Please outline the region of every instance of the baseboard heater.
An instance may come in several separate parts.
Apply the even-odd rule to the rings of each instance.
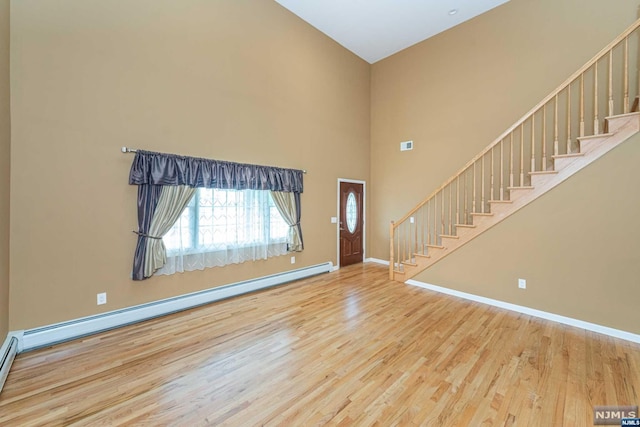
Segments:
[[[275,286],[296,280],[332,271],[333,263],[325,263],[250,280],[231,284],[197,292],[114,311],[38,328],[24,331],[21,342],[19,346],[20,352],[27,351],[78,338],[173,313],[228,298]]]
[[[18,339],[15,337],[11,337],[8,341],[8,345],[4,346],[4,350],[0,356],[0,393],[8,376],[10,368],[17,353],[18,347]]]

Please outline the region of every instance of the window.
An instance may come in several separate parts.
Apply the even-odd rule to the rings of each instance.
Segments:
[[[272,199],[269,191],[251,190],[226,190],[199,188],[183,212],[181,216],[168,233],[162,238],[167,250],[167,264],[157,273],[162,274],[171,274],[176,271],[185,271],[242,262],[249,260],[262,259],[286,253],[286,244],[288,239],[289,227],[280,214]]]

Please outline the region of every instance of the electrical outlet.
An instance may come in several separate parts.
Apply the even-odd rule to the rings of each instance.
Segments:
[[[415,219],[414,217],[410,217],[410,222],[411,224],[415,223]]]
[[[107,303],[107,294],[105,293],[98,293],[97,296],[97,305],[102,305]]]
[[[291,256],[291,264],[295,264],[296,261],[295,256]]]
[[[331,223],[335,224],[339,221],[337,221],[337,217],[331,217]]]
[[[526,289],[526,280],[524,279],[518,279],[518,287],[521,289]]]

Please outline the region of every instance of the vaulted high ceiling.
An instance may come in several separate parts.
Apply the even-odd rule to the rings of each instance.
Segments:
[[[274,0],[366,61],[373,63],[470,19],[504,3],[509,0]]]

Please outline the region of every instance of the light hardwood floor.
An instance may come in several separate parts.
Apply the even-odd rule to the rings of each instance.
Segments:
[[[18,356],[0,398],[0,426],[109,425],[191,426],[208,425],[250,426],[257,425],[313,426],[318,425],[535,426],[591,426],[593,405],[635,405],[640,403],[640,345],[389,281],[387,268],[373,265],[355,265],[335,272],[228,300]]]

